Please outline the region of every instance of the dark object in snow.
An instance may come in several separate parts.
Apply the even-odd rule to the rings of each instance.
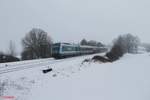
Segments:
[[[91,59],[86,59],[84,60],[83,60],[81,64],[84,64],[86,62],[91,62]]]
[[[52,71],[52,68],[47,69],[43,70],[43,72],[44,74],[49,72]]]
[[[111,62],[112,61],[102,56],[99,56],[97,55],[93,57],[92,60],[96,61],[105,62],[103,63],[107,62]]]
[[[4,54],[0,54],[0,63],[11,62],[20,61],[20,59],[11,55]]]
[[[5,64],[5,68],[6,67],[9,65]]]
[[[55,77],[58,75],[56,74],[51,75],[54,77]]]
[[[124,49],[123,50],[121,45],[114,45],[111,50],[112,51],[107,52],[105,56],[111,60],[112,61],[116,61],[117,60],[125,54]]]

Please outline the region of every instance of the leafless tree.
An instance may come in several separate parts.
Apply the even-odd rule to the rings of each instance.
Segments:
[[[114,61],[118,59],[124,55],[126,53],[137,53],[138,49],[138,45],[140,44],[140,41],[138,37],[136,36],[134,36],[130,34],[124,34],[126,35],[121,35],[116,39],[114,40],[114,44],[110,51],[110,53],[109,51],[106,55],[110,60]]]
[[[80,45],[87,45],[88,43],[86,39],[82,39],[84,40],[81,40]]]
[[[86,41],[88,40],[84,39],[82,41],[81,39],[80,45],[84,45],[93,46],[101,47],[105,45],[100,42],[98,42],[94,40]]]
[[[35,28],[33,29],[27,34],[26,35],[23,39],[22,42],[23,46],[22,59],[33,59],[42,58],[46,58],[51,56],[51,52],[52,52],[51,50],[52,40],[44,30]]]
[[[88,45],[93,46],[97,46],[97,42],[93,40],[89,40],[91,41],[88,41]]]
[[[17,55],[16,50],[15,43],[11,40],[9,43],[9,47],[8,54],[15,57]]]
[[[131,35],[133,34],[127,33],[129,34],[121,35],[115,40],[114,44],[119,45],[120,45],[123,50],[124,53],[128,53],[126,52],[131,53],[136,53],[138,49],[138,45],[140,44],[140,39],[136,36]]]
[[[150,52],[150,43],[144,43],[140,46],[143,46],[147,52]]]

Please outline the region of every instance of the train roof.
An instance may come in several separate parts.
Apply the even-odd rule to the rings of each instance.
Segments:
[[[61,45],[62,44],[67,45],[78,46],[82,48],[107,48],[105,47],[99,47],[95,46],[83,45],[70,43],[60,42],[52,44],[55,45]]]
[[[68,46],[72,46],[79,47],[79,45],[77,44],[65,43],[55,43],[52,45],[57,46],[63,45]]]
[[[101,47],[94,46],[82,45],[79,46],[82,48],[99,48]]]
[[[71,45],[71,43],[59,42],[58,43],[54,43],[54,45],[57,44],[66,44]]]

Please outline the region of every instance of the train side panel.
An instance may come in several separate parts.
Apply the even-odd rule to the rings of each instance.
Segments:
[[[54,44],[52,48],[53,48],[52,51],[52,56],[56,58],[63,58],[77,56],[81,55],[90,54],[99,53],[107,51],[107,48],[103,47],[99,47],[89,46],[83,46],[74,44],[64,43],[58,43]]]

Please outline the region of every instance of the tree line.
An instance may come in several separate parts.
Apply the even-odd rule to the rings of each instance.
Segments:
[[[52,56],[52,46],[53,42],[51,37],[48,34],[48,33],[41,29],[35,28],[32,29],[32,30],[28,32],[22,40],[22,45],[23,49],[21,53],[21,60],[27,60],[43,58],[48,58]],[[137,51],[137,49],[139,42],[139,38],[130,34],[124,34],[126,35],[121,35],[116,39],[114,40],[114,44],[110,52],[108,53],[107,54],[108,57],[112,57],[117,55],[121,56],[125,53],[133,53]],[[11,41],[9,45],[9,52],[7,54],[5,53],[0,52],[0,63],[3,62],[19,61],[20,59],[16,57],[16,52],[14,43]],[[80,41],[80,45],[96,46],[99,47],[106,46],[100,42],[98,42],[94,40],[86,41],[88,40],[84,39]],[[116,59],[115,56],[114,58]]]
[[[103,47],[105,45],[100,42],[98,42],[94,40],[87,41],[86,39],[82,39],[80,43],[80,45],[84,45],[91,46]]]

